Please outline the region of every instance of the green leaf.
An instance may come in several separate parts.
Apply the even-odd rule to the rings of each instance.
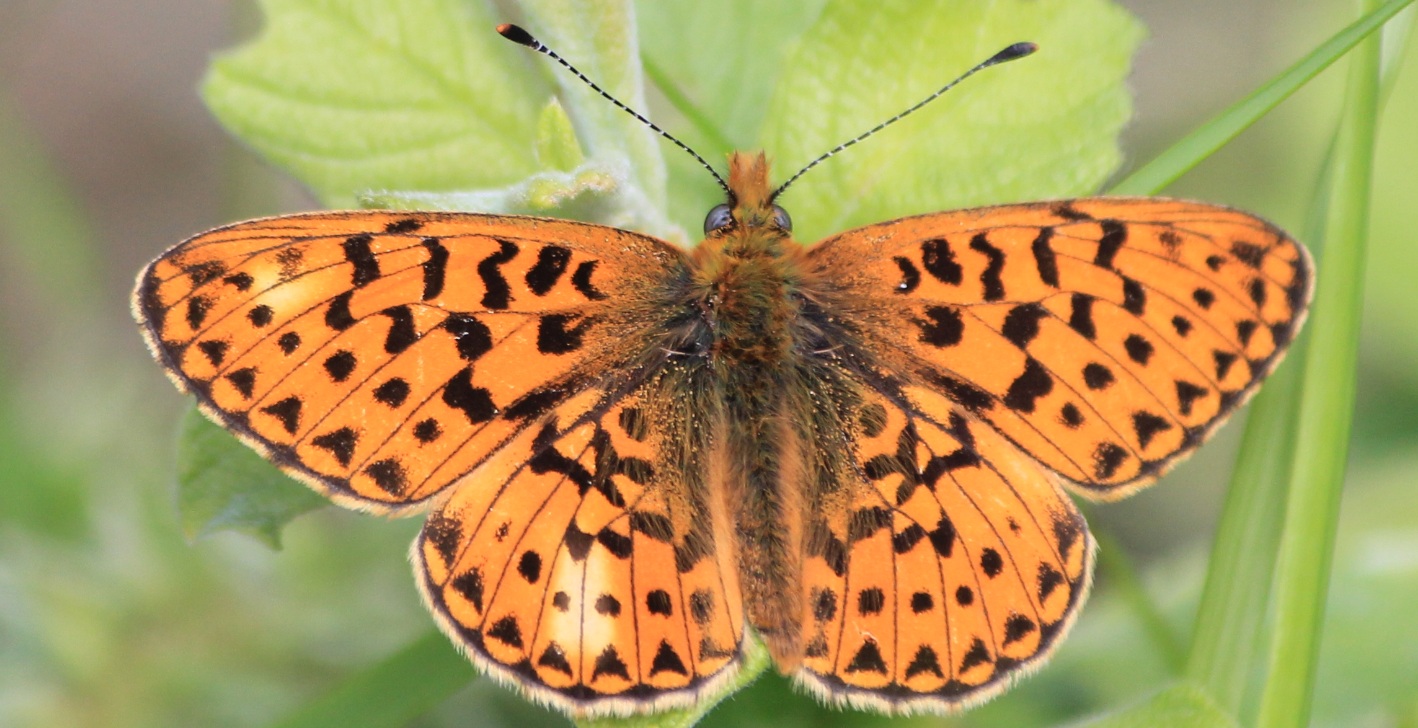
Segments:
[[[1139,704],[1105,716],[1070,725],[1074,728],[1226,728],[1240,725],[1214,703],[1202,688],[1180,680]]]
[[[214,61],[201,91],[208,106],[229,131],[312,188],[327,204],[350,206],[357,194],[371,190],[443,190],[506,185],[536,170],[532,150],[536,116],[548,91],[526,50],[497,38],[490,7],[485,2],[450,0],[261,0],[267,24],[253,42]]]
[[[289,477],[192,407],[182,420],[177,457],[179,510],[184,532],[190,540],[226,530],[245,532],[262,540],[274,548],[280,548],[281,529],[294,517],[330,504],[325,498]]]
[[[584,163],[585,156],[579,145],[570,118],[557,100],[553,98],[543,109],[537,120],[536,149],[538,160],[544,168],[563,172],[572,170]]]
[[[1308,345],[1303,361],[1303,380],[1293,458],[1290,469],[1291,482],[1273,592],[1276,619],[1257,725],[1272,728],[1308,725],[1335,539],[1346,467],[1353,410],[1368,231],[1370,192],[1377,121],[1380,38],[1372,35],[1351,56],[1344,109],[1335,149],[1323,238],[1325,251],[1316,276],[1321,283],[1312,310]]]
[[[664,113],[653,116],[723,173],[728,152],[756,150],[761,143],[761,133],[780,74],[786,70],[786,59],[820,14],[827,0],[803,0],[796,2],[763,2],[759,0],[720,0],[697,3],[669,3],[658,0],[641,0],[636,6],[641,27],[649,30],[641,35],[645,69],[657,88],[686,120],[687,125]],[[707,209],[721,200],[724,193],[690,156],[670,149],[666,157],[671,174],[671,216],[689,230],[699,230]],[[685,33],[692,33],[696,42],[684,43]]]
[[[1125,10],[1101,0],[964,3],[937,1],[875,4],[832,1],[788,59],[768,114],[762,144],[777,160],[781,180],[816,156],[891,117],[1011,43],[1028,40],[1041,46],[1034,56],[991,69],[968,80],[921,111],[806,175],[780,201],[793,214],[799,239],[810,241],[841,229],[904,215],[979,204],[1083,194],[1093,192],[1121,162],[1116,136],[1130,115],[1130,98],[1124,83],[1133,51],[1142,36],[1142,28]]]

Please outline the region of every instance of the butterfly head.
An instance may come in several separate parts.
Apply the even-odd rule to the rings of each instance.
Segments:
[[[752,154],[737,152],[730,155],[729,200],[711,209],[705,218],[704,233],[709,239],[751,231],[786,237],[791,235],[792,223],[787,211],[774,203],[768,181],[769,166],[764,152]]]

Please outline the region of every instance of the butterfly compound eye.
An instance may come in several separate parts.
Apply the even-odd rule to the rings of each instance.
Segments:
[[[726,204],[719,204],[710,210],[706,216],[704,224],[704,233],[708,234],[712,232],[729,226],[733,224],[733,220],[730,206]]]
[[[782,230],[786,232],[792,230],[792,222],[790,217],[786,210],[780,206],[774,205],[773,210],[774,224]]]

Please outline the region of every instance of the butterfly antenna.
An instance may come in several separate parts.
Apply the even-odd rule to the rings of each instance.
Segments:
[[[723,177],[700,155],[687,145],[649,120],[644,116],[626,105],[600,87],[569,62],[538,40],[523,28],[513,24],[503,24],[496,27],[497,32],[505,38],[551,57],[600,95],[696,159],[715,179],[731,199],[733,194]]]
[[[770,203],[780,195],[795,181],[809,170],[838,153],[876,133],[916,111],[954,87],[972,75],[988,67],[1027,56],[1035,52],[1039,46],[1029,42],[1020,42],[1006,47],[988,59],[978,64],[916,104],[865,132],[833,148],[812,161],[797,172],[775,190],[770,197]]]

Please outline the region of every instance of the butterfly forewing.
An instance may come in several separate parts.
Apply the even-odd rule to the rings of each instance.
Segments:
[[[1116,497],[1146,483],[1195,446],[1253,392],[1298,330],[1310,295],[1310,262],[1303,248],[1269,223],[1228,208],[1169,200],[1102,198],[986,208],[913,217],[854,230],[825,241],[810,252],[819,273],[833,284],[843,319],[877,357],[937,392],[941,401],[993,426],[1035,459],[1095,496]]]
[[[154,262],[141,276],[134,306],[152,346],[179,385],[196,393],[203,408],[281,465],[334,498],[377,510],[423,501],[468,472],[557,403],[598,379],[634,377],[637,356],[655,347],[644,338],[659,331],[651,318],[684,254],[654,239],[612,229],[563,221],[462,214],[353,212],[299,215],[251,221],[213,230],[178,246]]]

